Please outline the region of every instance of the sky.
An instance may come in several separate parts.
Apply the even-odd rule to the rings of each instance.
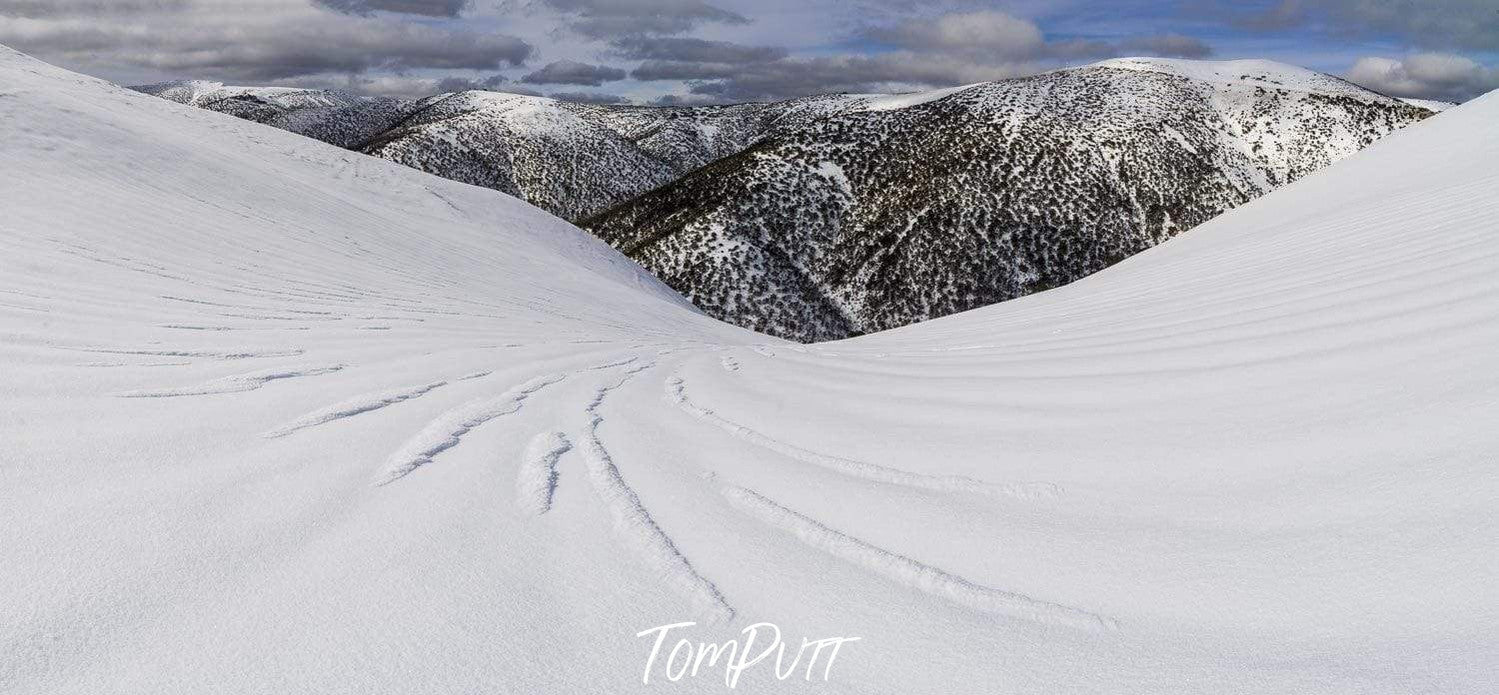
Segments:
[[[1499,0],[1177,0],[1173,1],[763,0],[0,0],[0,43],[64,67],[127,85],[198,78],[240,85],[336,88],[359,93],[411,97],[474,87],[602,103],[691,104],[774,100],[829,92],[907,92],[1024,75],[1116,57],[1140,55],[1205,59],[1267,58],[1335,74],[1393,96],[1462,101],[1499,87]]]

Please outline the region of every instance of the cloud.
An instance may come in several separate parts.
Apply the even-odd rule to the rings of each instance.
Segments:
[[[188,7],[190,0],[0,0],[0,17],[38,18],[55,17],[105,17],[147,12],[182,10]]]
[[[960,58],[916,54],[900,51],[870,55],[848,55],[785,59],[769,63],[743,66],[731,77],[717,81],[693,83],[688,88],[692,94],[725,102],[776,100],[821,93],[846,92],[898,92],[1001,79],[1035,73],[1045,69],[1039,64],[1023,62],[974,63]]]
[[[1499,44],[1499,7],[1491,0],[1279,0],[1269,7],[1234,14],[1233,23],[1241,27],[1266,31],[1279,31],[1295,28],[1313,28],[1334,35],[1364,37],[1392,37],[1411,45],[1448,51],[1463,50],[1493,51]]]
[[[782,47],[747,45],[724,41],[713,41],[690,38],[662,37],[638,37],[616,40],[612,45],[625,58],[646,59],[630,73],[636,80],[700,80],[732,78],[746,70],[746,66],[762,65],[786,59],[789,53]]]
[[[47,17],[0,17],[0,42],[56,62],[79,67],[104,66],[110,71],[255,83],[276,82],[328,73],[349,75],[373,72],[400,73],[413,70],[493,70],[522,64],[534,51],[527,42],[512,36],[384,16],[355,16],[318,9],[304,0],[266,0],[253,4],[216,0],[200,0],[182,6],[139,2],[133,11],[122,10],[108,19],[70,14]],[[84,6],[75,0],[63,0],[70,10]]]
[[[1033,23],[1001,12],[985,11],[950,14],[935,18],[910,19],[893,26],[872,29],[868,34],[869,38],[911,50],[989,58],[1029,58],[1037,56],[1045,48],[1045,40],[1041,30]]]
[[[965,58],[975,62],[995,61],[1088,60],[1131,54],[1146,54],[1155,56],[1200,58],[1212,55],[1213,49],[1199,39],[1179,34],[1163,34],[1131,37],[1116,41],[1086,39],[1048,40],[1036,24],[1001,12],[988,10],[908,20],[893,26],[875,28],[868,31],[867,38],[915,52]]]
[[[631,72],[631,77],[637,80],[647,81],[664,80],[698,80],[731,78],[744,72],[744,67],[740,65],[710,62],[668,61],[646,61]]]
[[[1163,34],[1159,35],[1138,37],[1127,39],[1119,43],[1116,53],[1136,53],[1160,57],[1175,57],[1197,59],[1207,58],[1213,54],[1213,49],[1201,40],[1192,37],[1176,34]]]
[[[612,39],[631,36],[680,34],[707,23],[747,24],[751,21],[742,15],[696,0],[542,0],[545,4],[565,14],[564,21],[569,28],[586,37],[597,39]]]
[[[670,107],[684,107],[712,105],[723,103],[718,99],[710,96],[693,94],[665,94],[650,101],[650,105]]]
[[[732,42],[673,37],[627,37],[613,41],[612,46],[625,58],[647,60],[725,63],[729,64],[767,62],[787,57],[788,51],[782,47],[737,44]]]
[[[628,99],[619,95],[582,92],[558,92],[548,95],[554,99],[572,102],[603,105],[628,103]]]
[[[470,0],[312,0],[313,3],[340,12],[362,15],[369,15],[379,11],[435,17],[456,17],[470,4]]]
[[[626,78],[626,72],[621,69],[584,63],[570,60],[558,60],[550,63],[540,69],[524,76],[520,81],[532,84],[567,84],[571,85],[600,86],[606,82],[620,80]]]
[[[636,80],[676,80],[686,82],[688,95],[667,95],[662,101],[667,104],[775,100],[819,93],[911,91],[1029,75],[1070,62],[1131,54],[1146,54],[1181,57],[1205,57],[1213,50],[1200,40],[1179,34],[1139,36],[1117,41],[1075,40],[1049,41],[1035,23],[1000,12],[985,10],[905,20],[864,30],[859,38],[888,49],[868,53],[808,57],[788,56],[757,46],[678,39],[617,41],[615,45],[627,55],[649,58],[630,73]]]
[[[1456,55],[1436,53],[1421,53],[1407,56],[1403,61],[1380,57],[1363,57],[1356,61],[1346,74],[1347,80],[1389,95],[1460,102],[1499,88],[1499,68],[1485,67],[1470,59]]]
[[[437,80],[435,84],[435,93],[446,93],[476,90],[495,91],[509,91],[504,88],[508,81],[503,75],[497,74],[481,78],[459,77],[448,77]]]

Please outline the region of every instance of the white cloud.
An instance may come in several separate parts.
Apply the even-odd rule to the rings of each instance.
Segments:
[[[1417,53],[1400,60],[1381,57],[1363,57],[1356,61],[1346,74],[1348,80],[1391,96],[1412,97],[1453,101],[1464,101],[1491,90],[1499,89],[1499,69],[1484,66],[1466,57],[1440,53]]]

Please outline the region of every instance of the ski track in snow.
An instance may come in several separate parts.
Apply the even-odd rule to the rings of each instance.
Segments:
[[[528,444],[516,476],[516,508],[524,515],[540,515],[550,510],[557,482],[556,464],[559,458],[573,446],[562,432],[553,431],[537,434]]]
[[[931,476],[811,451],[774,438],[723,417],[692,402],[687,396],[683,378],[675,375],[665,381],[665,398],[685,412],[742,440],[799,461],[828,469],[852,477],[913,488],[947,492],[965,492],[1012,498],[1029,499],[1050,498],[1061,495],[1061,487],[1049,482],[993,483],[962,476]]]
[[[739,362],[734,358],[730,356],[725,356],[720,359],[720,364],[725,371],[732,372],[737,372],[740,368]]]
[[[269,381],[325,374],[341,370],[345,365],[334,365],[294,368],[275,368],[218,378],[191,386],[156,389],[146,389],[123,392],[116,395],[126,398],[152,398],[205,395],[249,391],[259,388]]]
[[[791,510],[747,488],[729,486],[720,491],[731,505],[767,524],[791,534],[806,545],[888,578],[906,587],[935,596],[974,610],[1030,620],[1039,623],[1091,630],[1117,630],[1117,623],[1109,618],[1076,608],[1035,599],[1024,595],[984,586],[871,544],[828,527],[813,519]]]
[[[462,437],[472,429],[492,419],[518,411],[526,398],[538,391],[565,378],[566,374],[559,373],[532,379],[495,397],[478,399],[448,411],[431,422],[390,457],[375,484],[381,486],[394,482],[431,461],[439,453],[460,443]]]
[[[604,421],[598,411],[610,392],[621,387],[637,374],[653,366],[647,363],[629,371],[614,384],[599,387],[595,399],[585,408],[590,418],[581,438],[583,457],[587,465],[589,479],[612,519],[617,534],[650,567],[656,570],[667,585],[688,600],[698,615],[709,624],[723,624],[732,619],[735,613],[713,583],[700,575],[670,538],[655,522],[632,488],[627,484],[598,435],[598,426]]]

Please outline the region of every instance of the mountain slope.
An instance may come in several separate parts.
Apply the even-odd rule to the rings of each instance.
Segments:
[[[817,96],[776,103],[705,107],[650,107],[586,105],[541,97],[475,90],[412,100],[355,96],[335,91],[225,86],[214,82],[188,81],[133,87],[139,92],[271,125],[461,182],[492,188],[518,197],[568,220],[594,213],[668,182],[713,160],[738,152],[770,133],[833,113],[882,104],[882,97],[837,95]]]
[[[1430,112],[1317,73],[1263,61],[1208,62],[1121,58],[1091,67],[975,86],[938,100],[902,109],[849,113],[811,122],[580,223],[638,261],[710,314],[745,327],[803,341],[834,339],[903,325],[1057,287],[1086,276],[1335,161]]]
[[[0,179],[0,545],[0,690],[10,693],[708,692],[724,685],[720,666],[670,682],[658,660],[645,685],[650,627],[695,620],[675,637],[722,643],[759,620],[777,623],[794,650],[801,638],[854,637],[829,670],[777,681],[771,659],[744,671],[739,692],[1106,692],[1111,693],[1492,692],[1499,620],[1494,405],[1499,399],[1499,168],[1499,97],[1474,100],[1106,270],[1057,290],[856,340],[803,347],[713,322],[589,235],[510,198],[204,111],[177,107],[0,50],[0,140],[11,175]]]

